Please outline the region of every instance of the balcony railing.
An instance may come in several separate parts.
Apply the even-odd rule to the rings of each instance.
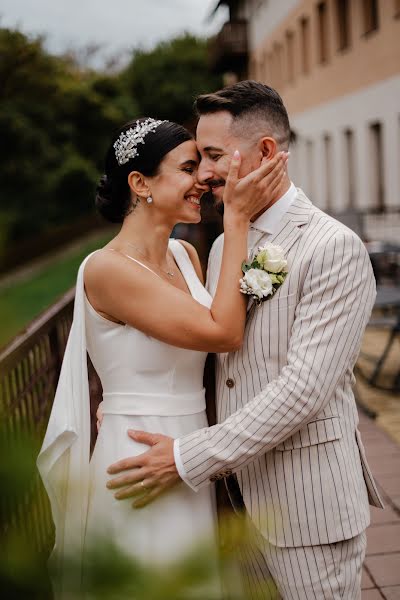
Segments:
[[[231,71],[237,73],[241,73],[247,69],[248,53],[247,20],[237,20],[235,21],[230,21],[224,24],[221,30],[213,40],[210,47],[210,63],[213,69],[218,72],[224,72]]]
[[[34,446],[33,451],[37,456],[44,436],[56,389],[63,357],[72,320],[73,310],[74,289],[72,289],[55,304],[39,317],[0,354],[0,433],[3,437],[2,447],[6,446],[9,439],[11,449],[19,437],[29,439]],[[2,539],[11,531],[24,535],[35,550],[41,554],[46,554],[52,545],[53,529],[49,503],[38,473],[23,494],[2,494],[0,501],[1,518],[0,535]],[[92,441],[96,438],[95,413],[102,391],[98,378],[89,360],[89,381],[91,396],[92,428]]]

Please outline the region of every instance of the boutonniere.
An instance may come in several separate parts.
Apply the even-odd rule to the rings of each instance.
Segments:
[[[287,262],[284,257],[284,253],[281,247],[267,242],[265,245],[259,247],[257,253],[254,257],[251,262],[243,262],[242,269],[244,275],[240,282],[240,291],[244,294],[250,295],[255,301],[258,306],[264,301],[273,296],[274,294],[283,283],[288,273],[287,266]]]

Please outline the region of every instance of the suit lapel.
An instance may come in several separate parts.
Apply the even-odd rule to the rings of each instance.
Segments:
[[[267,242],[281,246],[286,256],[290,249],[302,233],[302,226],[308,222],[310,210],[312,206],[311,202],[298,187],[298,192],[295,200],[280,222],[276,232],[272,234],[268,234],[264,232],[260,231],[260,235],[254,244],[251,250],[250,256],[252,256],[257,246],[262,242]],[[249,311],[254,303],[254,301],[251,297],[246,310]]]
[[[298,193],[295,200],[283,217],[275,233],[268,238],[268,242],[281,246],[286,254],[290,249],[301,233],[301,227],[308,222],[310,210],[312,206],[311,202],[299,188]]]

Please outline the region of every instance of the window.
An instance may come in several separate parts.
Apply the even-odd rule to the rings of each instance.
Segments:
[[[308,17],[303,17],[300,22],[301,42],[301,50],[302,70],[304,74],[308,74],[310,69],[310,25]]]
[[[339,50],[343,50],[349,47],[350,43],[350,0],[336,0],[335,12],[338,43],[337,46]]]
[[[345,163],[346,183],[346,202],[348,208],[353,208],[355,205],[355,188],[354,151],[354,138],[353,131],[349,129],[344,130],[345,142],[345,157],[346,165]]]
[[[254,79],[257,81],[259,81],[260,77],[260,63],[258,55],[257,57],[254,61]]]
[[[273,55],[271,51],[267,56],[268,72],[268,79],[267,83],[271,86],[274,87],[275,83],[274,76],[274,64]]]
[[[371,152],[371,156],[369,168],[370,174],[370,179],[372,198],[374,206],[378,212],[384,212],[385,206],[384,190],[383,167],[382,127],[381,123],[377,122],[370,125]]]
[[[252,79],[256,79],[256,72],[255,74],[256,68],[256,62],[255,58],[253,58],[250,60],[249,69],[249,74]]]
[[[284,76],[283,71],[284,67],[283,60],[283,49],[282,44],[276,43],[274,45],[274,57],[275,69],[276,73],[275,75],[276,83],[277,87],[280,87],[284,81]]]
[[[308,194],[312,200],[314,193],[314,178],[315,174],[314,169],[314,145],[312,140],[306,140],[306,161],[307,183],[307,188]]]
[[[328,19],[327,4],[324,0],[324,2],[319,2],[317,6],[317,11],[318,41],[318,54],[319,62],[323,64],[323,63],[327,62],[328,56]]]
[[[326,197],[326,209],[328,213],[332,212],[333,204],[332,200],[333,196],[332,191],[332,173],[333,169],[332,148],[332,139],[330,135],[326,134],[323,139],[324,150],[325,166]]]
[[[263,81],[266,82],[268,81],[269,77],[269,73],[268,56],[266,51],[265,51],[262,56],[263,63],[262,65]]]
[[[294,80],[294,64],[295,60],[294,45],[294,33],[291,31],[286,31],[286,45],[287,53],[286,51],[287,61],[287,81],[291,84]]]
[[[379,25],[378,6],[378,0],[362,0],[361,4],[363,11],[363,15],[364,35],[374,31],[378,29]]]

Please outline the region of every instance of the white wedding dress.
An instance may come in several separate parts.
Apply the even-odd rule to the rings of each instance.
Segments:
[[[139,509],[132,508],[132,499],[116,500],[113,492],[105,487],[110,477],[106,471],[109,465],[123,458],[146,452],[147,446],[134,442],[127,434],[128,429],[162,433],[175,438],[207,425],[203,384],[205,353],[177,348],[157,340],[127,325],[120,325],[107,320],[98,314],[90,304],[85,294],[83,276],[85,265],[91,254],[82,263],[78,274],[73,322],[51,416],[42,449],[38,459],[38,466],[50,498],[56,530],[56,542],[52,558],[56,568],[55,584],[57,598],[63,598],[64,577],[63,560],[71,547],[77,548],[84,568],[85,552],[101,536],[132,557],[146,564],[165,565],[185,557],[198,545],[204,542],[216,554],[216,519],[213,492],[211,486],[195,492],[182,482],[146,507]],[[103,419],[92,457],[89,463],[90,423],[86,359],[86,349],[101,380],[103,388]],[[211,297],[199,280],[184,247],[177,240],[171,240],[169,246],[193,298],[205,306],[211,306]]]

